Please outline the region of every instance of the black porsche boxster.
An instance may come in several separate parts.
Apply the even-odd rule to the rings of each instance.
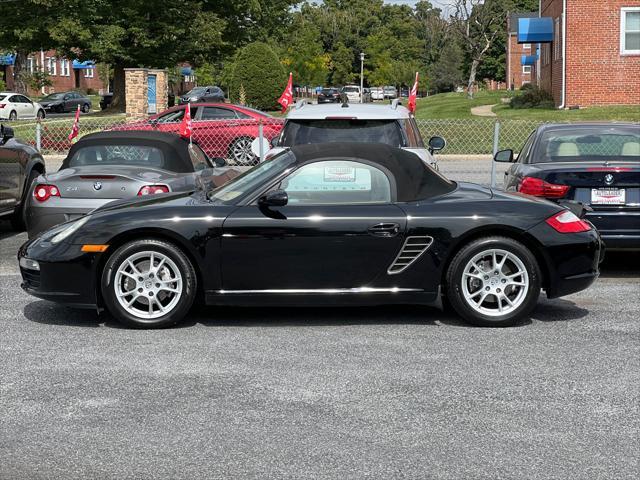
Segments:
[[[176,324],[183,319],[196,299],[211,305],[343,305],[409,304],[442,305],[443,295],[465,320],[481,326],[508,326],[527,315],[536,304],[541,288],[552,298],[585,289],[597,278],[604,247],[594,226],[558,204],[516,193],[503,193],[472,184],[449,181],[410,152],[380,144],[331,143],[293,147],[213,190],[163,194],[112,203],[78,220],[54,227],[22,246],[18,254],[25,290],[34,296],[71,305],[109,310],[116,319],[128,325],[151,328]]]

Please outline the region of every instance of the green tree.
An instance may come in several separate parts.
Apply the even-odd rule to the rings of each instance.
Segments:
[[[28,81],[28,73],[26,69],[28,54],[41,49],[46,50],[57,46],[49,31],[59,22],[65,10],[60,8],[59,3],[53,0],[20,0],[18,1],[2,2],[2,13],[0,17],[0,50],[15,52],[14,75],[15,90],[21,93],[26,93]]]
[[[353,69],[354,57],[352,50],[345,46],[343,42],[338,42],[334,51],[330,55],[331,85],[344,85],[352,82],[355,78],[355,74]]]
[[[124,107],[124,69],[128,67],[154,67],[161,68],[172,67],[181,61],[201,62],[217,54],[225,44],[221,34],[226,24],[215,12],[205,10],[202,2],[194,0],[185,0],[179,4],[165,3],[159,8],[155,0],[65,0],[64,15],[50,32],[56,47],[67,55],[111,64],[114,70],[114,94],[112,102],[113,107]]]
[[[326,81],[329,73],[330,55],[324,52],[320,35],[320,30],[301,15],[297,13],[290,34],[283,42],[285,46],[281,53],[281,60],[285,68],[293,72],[296,83],[307,85],[323,85]]]
[[[264,42],[254,42],[246,46],[239,51],[233,63],[233,70],[229,80],[229,95],[232,101],[239,101],[240,86],[242,85],[245,91],[246,103],[254,108],[270,110],[276,108],[277,100],[286,86],[287,75],[275,52]]]

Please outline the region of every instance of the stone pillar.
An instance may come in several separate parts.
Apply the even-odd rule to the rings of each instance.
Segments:
[[[168,104],[168,71],[160,69],[132,68],[125,68],[125,90],[126,114],[128,118],[139,118],[149,116],[148,85],[148,81],[149,75],[156,75],[156,112],[160,112],[166,109]]]

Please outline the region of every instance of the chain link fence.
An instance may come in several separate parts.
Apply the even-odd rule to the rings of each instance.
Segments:
[[[454,180],[465,180],[490,185],[493,175],[501,181],[501,172],[493,173],[493,168],[504,169],[504,165],[493,165],[492,156],[494,149],[510,148],[517,152],[538,123],[529,121],[511,120],[499,120],[500,126],[496,129],[496,119],[489,118],[469,119],[416,120],[425,142],[432,136],[440,136],[446,139],[447,147],[437,155],[440,170]],[[260,121],[247,119],[193,120],[194,139],[211,158],[223,158],[231,165],[248,166],[256,163],[258,159],[251,152],[251,142],[261,135],[269,141],[279,135],[284,123],[284,118],[271,118]],[[45,155],[65,155],[72,145],[68,138],[74,119],[70,117],[49,119],[41,121],[19,122],[12,124],[16,137],[36,147]],[[146,119],[132,121],[123,115],[111,116],[86,115],[80,118],[79,137],[99,131],[150,130],[178,133],[180,122],[156,122]]]

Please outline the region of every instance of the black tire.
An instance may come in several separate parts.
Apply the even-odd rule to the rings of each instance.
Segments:
[[[11,111],[9,115],[9,119],[10,121],[14,121],[18,119],[17,112],[13,110],[14,111]]]
[[[142,239],[129,242],[118,248],[108,260],[103,271],[101,281],[101,288],[103,299],[108,310],[116,320],[123,324],[131,327],[148,329],[168,327],[175,325],[182,321],[190,310],[196,296],[197,284],[197,277],[193,265],[180,248],[171,243],[155,239]],[[152,319],[146,319],[135,315],[124,309],[117,299],[115,280],[118,269],[129,257],[141,252],[156,252],[167,256],[178,269],[183,280],[180,299],[172,309],[165,315]]]
[[[515,325],[530,313],[536,305],[541,290],[541,272],[535,257],[527,247],[511,238],[495,236],[475,240],[463,246],[457,253],[451,262],[447,270],[445,287],[448,300],[456,312],[469,323],[479,326],[488,327],[505,327]],[[498,316],[486,315],[474,309],[465,298],[463,290],[463,278],[468,281],[464,270],[468,263],[476,256],[483,252],[492,249],[506,251],[518,258],[526,270],[528,277],[528,286],[519,305],[507,313]],[[490,294],[487,298],[492,297],[494,301],[499,298]],[[491,281],[490,275],[482,278],[487,278]],[[480,283],[485,280],[476,280]]]
[[[249,166],[258,165],[259,159],[255,156],[254,156],[251,150],[251,144],[254,139],[248,136],[245,136],[234,139],[229,148],[229,158],[233,160],[234,165]],[[239,149],[247,153],[244,155],[238,154]]]
[[[26,229],[26,206],[28,202],[28,196],[30,192],[31,186],[34,181],[41,173],[32,169],[29,174],[22,196],[22,199],[19,206],[15,209],[13,214],[11,217],[11,225],[14,230],[21,232]]]
[[[88,113],[90,110],[90,105],[85,103],[82,107],[82,109],[81,109],[83,113]]]
[[[36,118],[41,120],[45,118],[46,116],[45,111],[41,109],[37,112]]]

